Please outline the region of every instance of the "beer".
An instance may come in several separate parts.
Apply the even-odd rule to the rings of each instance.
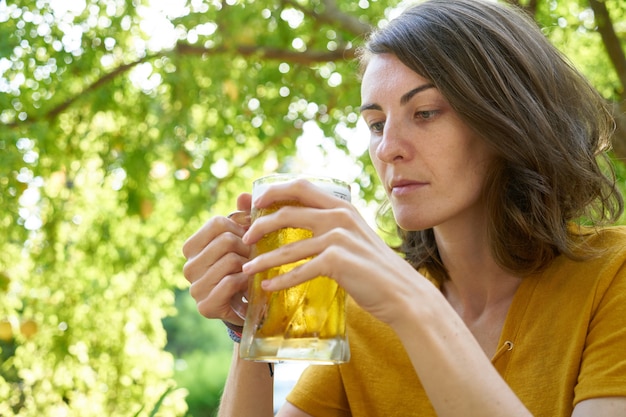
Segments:
[[[240,353],[243,358],[261,361],[278,361],[303,360],[318,363],[339,363],[349,360],[349,352],[345,330],[345,292],[333,279],[321,276],[293,287],[273,292],[266,292],[261,287],[261,282],[285,273],[312,258],[307,258],[296,262],[269,269],[251,278],[248,291],[248,310],[241,342]],[[293,228],[287,227],[268,234],[255,245],[254,255],[265,253],[287,244],[312,237],[312,232],[306,229]],[[308,178],[315,184],[322,186],[325,190],[349,200],[349,189],[347,185],[331,179]],[[261,210],[253,209],[252,220],[272,213],[286,205],[297,205],[296,202],[283,201]],[[262,191],[268,177],[256,181],[253,191],[253,195]],[[291,180],[293,176],[271,176],[269,182]]]

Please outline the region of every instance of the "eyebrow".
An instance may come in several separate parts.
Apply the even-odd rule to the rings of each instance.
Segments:
[[[436,87],[432,84],[425,84],[420,86],[413,89],[401,96],[400,101],[400,105],[406,105],[415,95],[424,91],[431,88]],[[367,110],[382,110],[381,106],[375,103],[365,104],[359,107],[360,112]]]

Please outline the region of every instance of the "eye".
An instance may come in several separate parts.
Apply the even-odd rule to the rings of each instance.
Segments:
[[[430,120],[436,117],[439,113],[439,111],[435,110],[428,110],[426,111],[420,111],[416,112],[414,116],[416,119],[425,121]]]
[[[382,131],[383,133],[385,123],[383,121],[379,121],[377,122],[373,122],[369,124],[368,125],[370,131],[375,134],[382,134]]]

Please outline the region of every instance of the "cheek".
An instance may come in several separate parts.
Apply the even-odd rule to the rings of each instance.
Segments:
[[[376,154],[379,142],[374,140],[370,140],[369,145],[369,153],[370,159],[375,168],[379,174],[380,176],[380,172],[381,162],[377,157]]]
[[[370,132],[369,135],[368,146],[371,158],[372,157],[373,157],[378,146],[380,142],[380,139],[375,136]]]
[[[458,187],[455,192],[463,193],[466,199],[474,203],[478,202],[482,199],[486,180],[488,173],[488,163],[482,159],[466,165],[460,172],[462,173],[456,178]]]

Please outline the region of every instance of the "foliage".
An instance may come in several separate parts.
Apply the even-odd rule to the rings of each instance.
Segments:
[[[221,393],[230,363],[233,343],[227,335],[221,322],[207,320],[198,314],[193,300],[185,290],[177,290],[175,303],[177,315],[164,319],[164,326],[168,336],[167,351],[171,352],[177,357],[174,377],[179,387],[183,387],[188,391],[187,402],[189,407],[188,414],[195,416],[205,416],[217,410]]]
[[[263,2],[248,0],[0,0],[0,227],[0,416],[184,415],[186,395],[195,416],[203,406],[213,408],[221,386],[228,342],[213,324],[206,328],[188,300],[173,322],[164,321],[170,334],[169,343],[161,320],[176,313],[174,291],[187,285],[182,277],[181,243],[210,216],[231,211],[236,194],[249,189],[250,180],[262,174],[282,170],[320,170],[353,182],[357,202],[362,208],[383,199],[357,129],[359,90],[354,52],[374,23],[392,16],[390,9],[398,1],[364,0],[278,0]],[[593,1],[573,0],[528,0],[521,3],[545,29],[555,44],[564,50],[610,101],[624,102],[625,69],[619,65],[626,31],[626,9],[620,0]],[[317,162],[343,156],[356,163],[349,172]],[[595,30],[608,28],[618,35],[617,49]],[[591,10],[600,11],[603,6],[612,19],[599,26]],[[175,366],[175,357],[187,361],[186,372]],[[312,125],[317,135],[305,134]]]
[[[202,350],[197,350],[185,355],[183,358],[189,371],[183,370],[177,371],[175,376],[178,383],[182,386],[187,388],[189,392],[187,398],[187,402],[189,406],[189,415],[198,416],[204,416],[217,410],[219,401],[227,374],[231,358],[230,350],[224,350],[209,354]]]

